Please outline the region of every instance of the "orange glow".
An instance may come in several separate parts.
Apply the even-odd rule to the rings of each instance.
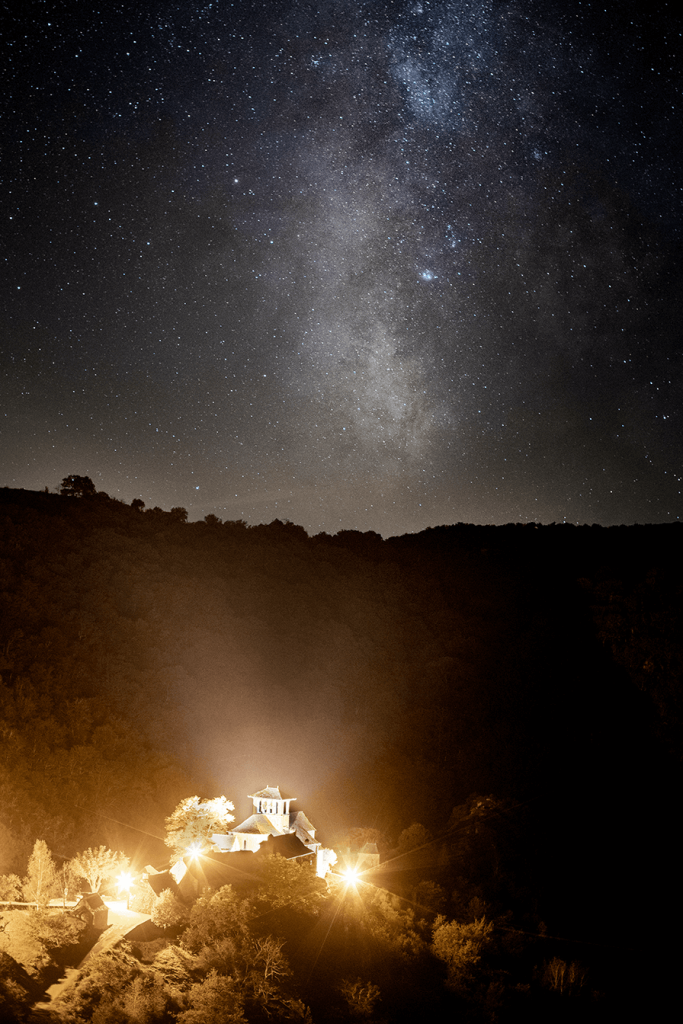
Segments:
[[[194,842],[187,849],[187,855],[194,859],[200,855],[202,848],[202,844],[198,842]]]
[[[342,872],[342,876],[346,879],[347,883],[355,885],[359,880],[359,873],[354,869],[349,868]]]

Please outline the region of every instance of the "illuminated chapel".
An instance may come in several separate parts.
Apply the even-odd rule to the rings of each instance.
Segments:
[[[283,850],[284,855],[292,857],[314,855],[317,873],[323,877],[327,869],[326,859],[319,843],[315,837],[316,830],[303,811],[291,811],[291,804],[297,798],[282,796],[279,787],[268,787],[248,796],[253,800],[253,813],[225,834],[215,834],[210,838],[216,849],[228,853],[242,851],[256,852],[262,844],[272,837],[291,836],[289,853]]]

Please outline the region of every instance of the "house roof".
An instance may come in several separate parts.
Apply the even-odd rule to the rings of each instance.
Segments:
[[[297,798],[281,795],[279,787],[266,787],[266,788],[253,794],[247,794],[253,799],[258,798],[280,800],[286,800],[293,801]]]
[[[164,890],[169,889],[175,894],[177,891],[177,885],[175,880],[170,871],[166,871],[149,875],[147,879],[148,883],[158,897]]]
[[[99,894],[93,893],[84,895],[73,909],[76,911],[87,908],[92,911],[94,911],[106,906]]]

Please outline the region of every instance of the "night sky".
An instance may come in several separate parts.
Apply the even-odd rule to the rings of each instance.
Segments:
[[[681,110],[681,24],[668,4],[501,2],[253,2],[97,4],[23,2],[18,15],[3,14],[0,402],[0,486],[53,489],[69,472],[88,476],[112,497],[187,508],[191,521],[210,513],[255,523],[287,518],[313,532],[360,528],[390,535],[453,522],[666,522],[683,517],[681,438],[682,379],[680,258],[683,221]]]

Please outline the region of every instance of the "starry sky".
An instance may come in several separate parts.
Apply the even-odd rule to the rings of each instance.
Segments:
[[[682,292],[681,58],[683,22],[666,3],[505,0],[364,0],[110,3],[26,2],[3,15],[0,355],[0,486],[53,489],[69,472],[88,476],[112,497],[187,508],[191,521],[210,514],[254,523],[287,518],[310,531],[374,530],[386,536],[454,522],[664,522],[681,518]]]

